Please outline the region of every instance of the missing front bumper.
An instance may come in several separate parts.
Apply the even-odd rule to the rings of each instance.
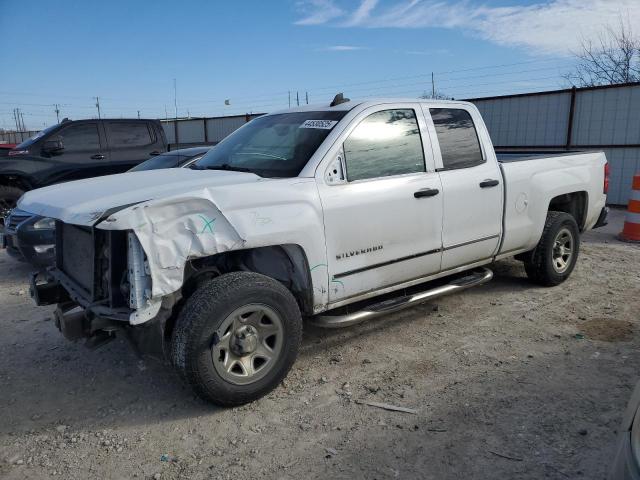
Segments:
[[[30,281],[30,294],[37,306],[41,306],[64,303],[70,300],[68,293],[59,282],[51,278],[46,278],[44,283],[38,283],[40,278],[43,275],[39,272],[33,272]]]

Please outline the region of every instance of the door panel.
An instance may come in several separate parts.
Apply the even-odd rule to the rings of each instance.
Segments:
[[[443,172],[440,173],[444,194],[443,221],[443,251],[442,269],[445,270],[488,258],[494,255],[498,247],[502,225],[502,189],[500,173],[496,164],[485,163],[479,166]],[[481,188],[479,184],[486,179],[500,179],[500,185],[489,188]]]
[[[51,180],[55,182],[80,179],[103,175],[110,173],[110,157],[103,138],[100,134],[100,127],[98,122],[83,122],[72,124],[58,131],[46,140],[60,140],[65,149],[51,157],[55,162],[56,177]]]
[[[123,172],[127,170],[156,154],[159,150],[155,144],[154,134],[147,123],[143,121],[106,121],[104,122],[111,153],[111,161],[115,170]]]
[[[495,254],[499,244],[502,227],[503,186],[501,173],[494,157],[488,160],[480,142],[476,125],[482,125],[479,119],[474,120],[471,112],[463,108],[430,108],[429,112],[434,131],[438,139],[440,162],[439,172],[443,190],[443,209],[442,240],[443,246],[442,271],[489,258]]]
[[[443,200],[440,177],[433,169],[433,159],[428,135],[420,135],[425,131],[424,118],[418,106],[411,104],[402,104],[368,109],[353,120],[337,143],[338,151],[329,151],[316,177],[323,208],[327,249],[330,303],[439,272],[441,257],[441,229]],[[336,185],[334,175],[330,185],[325,182],[324,170],[335,157],[343,163],[346,177]]]
[[[373,290],[421,277],[440,270],[441,248],[442,195],[415,199],[414,193],[423,189],[441,189],[439,177],[433,172],[393,177],[343,185],[325,186],[320,189],[324,213],[329,275],[329,301],[333,302]]]

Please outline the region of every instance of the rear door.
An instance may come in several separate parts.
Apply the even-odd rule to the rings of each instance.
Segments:
[[[157,145],[157,134],[153,128],[145,121],[110,120],[105,120],[104,124],[109,145],[111,157],[111,162],[115,171],[123,172],[161,152]]]
[[[491,258],[497,251],[502,231],[503,188],[501,173],[494,154],[483,150],[482,145],[490,140],[477,111],[466,108],[462,103],[460,107],[430,108],[426,111],[427,121],[439,142],[433,142],[437,168],[443,188],[443,207],[442,240],[443,245],[442,270],[447,270],[460,266]],[[481,143],[479,135],[484,137]]]
[[[425,131],[424,118],[418,104],[406,103],[372,107],[359,114],[347,127],[340,138],[326,156],[316,178],[323,207],[329,275],[329,301],[333,303],[439,272],[441,253],[442,196],[439,176],[435,171],[429,138]],[[345,174],[335,183],[338,168],[344,169]],[[334,167],[336,160],[343,167]]]

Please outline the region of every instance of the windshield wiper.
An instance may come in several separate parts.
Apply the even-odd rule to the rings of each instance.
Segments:
[[[200,168],[210,170],[219,170],[232,171],[241,172],[252,173],[252,170],[248,168],[234,166],[224,163],[226,164],[208,166],[210,165],[201,166],[197,166]]]

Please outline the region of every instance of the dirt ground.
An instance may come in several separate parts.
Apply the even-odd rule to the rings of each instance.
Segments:
[[[640,371],[639,339],[640,245],[623,244],[614,238],[622,226],[623,211],[614,211],[610,226],[585,236],[579,261],[572,278],[562,286],[545,290],[527,282],[522,264],[512,260],[495,263],[495,280],[484,286],[341,331],[306,328],[300,357],[285,382],[265,399],[237,409],[219,409],[197,400],[168,367],[138,360],[124,340],[115,341],[93,352],[63,339],[50,319],[51,308],[36,308],[29,297],[26,279],[30,269],[0,253],[0,477],[10,479],[37,478],[214,478],[227,479],[270,478],[283,479],[316,478],[532,479],[553,478],[603,479],[612,458],[619,421]],[[364,404],[358,400],[381,402],[415,409],[417,413],[392,412]]]

